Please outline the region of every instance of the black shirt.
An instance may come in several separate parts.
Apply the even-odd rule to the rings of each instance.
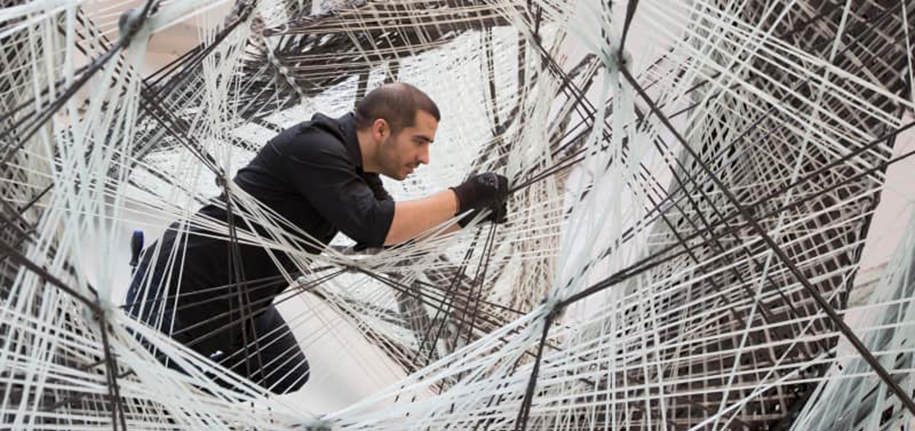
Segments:
[[[378,173],[365,173],[362,168],[362,158],[356,135],[354,116],[350,113],[338,119],[333,119],[318,113],[312,119],[285,130],[269,142],[246,167],[240,169],[234,180],[241,188],[315,238],[326,244],[340,231],[359,243],[372,247],[382,246],[392,221],[394,212],[394,202],[384,189]],[[311,247],[312,252],[320,251]]]
[[[238,186],[325,245],[340,231],[365,246],[382,246],[393,218],[394,202],[384,189],[378,174],[364,172],[352,113],[335,120],[318,113],[312,119],[287,129],[268,142],[247,166],[239,170],[234,180]],[[240,309],[236,298],[227,285],[246,281],[244,300],[256,309],[270,305],[274,296],[287,286],[283,280],[264,282],[281,274],[275,262],[263,247],[238,243],[237,254],[229,251],[234,248],[226,238],[225,232],[209,232],[193,226],[187,235],[179,235],[176,222],[163,235],[161,251],[152,266],[154,245],[148,248],[136,273],[129,294],[130,298],[142,298],[141,292],[146,290],[144,279],[152,280],[149,287],[156,291],[150,297],[164,295],[159,283],[169,274],[170,283],[169,296],[181,292],[177,299],[178,311],[174,328],[192,327],[182,337],[188,340],[229,325],[233,318],[227,312]],[[184,266],[167,272],[171,251],[176,245],[183,248]],[[201,209],[200,213],[219,220],[227,220],[227,213],[220,205],[210,204]],[[291,267],[291,260],[283,253],[274,253],[283,266]],[[142,320],[155,316],[154,310],[147,307]],[[235,218],[234,226],[245,231],[246,224]],[[308,245],[305,250],[314,253],[320,252],[320,247]],[[155,269],[148,275],[150,266]]]

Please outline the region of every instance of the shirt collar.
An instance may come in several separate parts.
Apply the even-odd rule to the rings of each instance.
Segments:
[[[352,162],[361,173],[363,164],[362,159],[361,150],[359,146],[356,131],[354,114],[350,112],[341,117],[337,118],[336,121],[344,139],[343,140],[344,145]]]

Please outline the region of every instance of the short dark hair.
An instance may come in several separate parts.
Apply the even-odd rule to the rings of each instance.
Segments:
[[[396,135],[403,128],[413,126],[417,111],[422,110],[433,116],[436,120],[440,122],[440,114],[437,106],[428,95],[415,87],[405,83],[398,82],[383,85],[372,90],[358,103],[355,109],[355,122],[357,130],[363,130],[371,126],[374,121],[379,118],[383,119],[390,125],[392,134]]]

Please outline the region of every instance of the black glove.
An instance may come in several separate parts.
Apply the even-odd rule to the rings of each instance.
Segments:
[[[486,172],[471,177],[461,184],[451,188],[456,194],[458,201],[458,214],[470,210],[479,210],[485,208],[489,208],[498,207],[504,203],[508,196],[508,182],[507,178],[501,175],[490,172]]]
[[[488,216],[480,222],[491,222],[497,224],[504,224],[507,220],[507,206],[505,202],[500,205],[489,208],[491,211]],[[463,228],[479,215],[482,209],[475,209],[457,221],[459,227]]]

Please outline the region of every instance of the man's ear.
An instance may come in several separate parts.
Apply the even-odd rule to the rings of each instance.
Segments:
[[[372,134],[373,138],[379,141],[382,141],[388,137],[390,133],[390,128],[389,124],[385,120],[381,118],[376,118],[372,124]]]

